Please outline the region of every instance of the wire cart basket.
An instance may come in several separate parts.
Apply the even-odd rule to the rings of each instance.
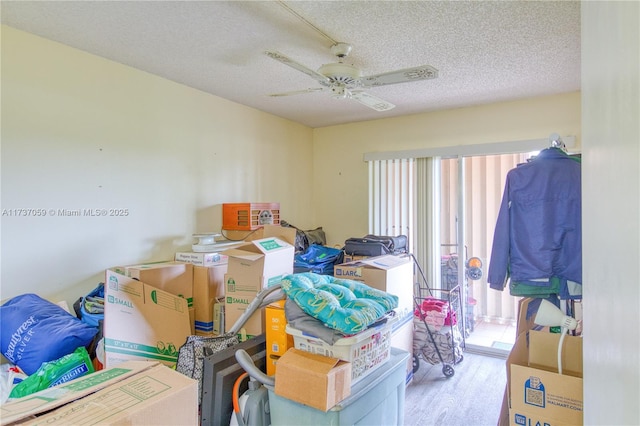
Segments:
[[[415,257],[411,255],[418,272],[418,280],[415,285],[414,294],[414,319],[413,372],[417,372],[419,368],[421,359],[434,365],[443,364],[442,372],[446,378],[452,377],[455,372],[453,366],[463,361],[464,336],[459,327],[459,322],[463,321],[461,301],[462,297],[460,287],[456,285],[446,289],[434,289],[430,288],[423,271]]]

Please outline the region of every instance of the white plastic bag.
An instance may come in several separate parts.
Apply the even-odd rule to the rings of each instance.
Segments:
[[[0,364],[0,405],[6,402],[12,390],[15,385],[28,377],[28,376],[21,371],[18,367],[10,363]]]

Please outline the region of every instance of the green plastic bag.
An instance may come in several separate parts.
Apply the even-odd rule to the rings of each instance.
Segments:
[[[94,372],[93,365],[85,347],[79,347],[72,353],[50,362],[44,362],[37,371],[16,385],[10,393],[9,398],[20,398],[50,387],[55,386]]]

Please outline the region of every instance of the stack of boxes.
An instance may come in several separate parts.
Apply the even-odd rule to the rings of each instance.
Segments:
[[[399,301],[395,319],[386,325],[345,338],[333,345],[328,345],[319,338],[305,335],[299,330],[281,325],[280,321],[284,320],[284,313],[277,312],[277,307],[268,312],[270,320],[267,330],[267,352],[271,357],[267,363],[273,363],[291,347],[311,352],[324,354],[358,364],[353,370],[352,381],[356,383],[389,359],[391,346],[412,353],[413,349],[413,261],[409,255],[384,255],[356,260],[334,266],[334,277],[359,281],[373,288],[398,296]],[[275,345],[280,352],[275,352],[269,347],[271,327],[271,341],[285,342],[285,340],[293,336],[293,346],[289,339],[287,346]],[[409,357],[406,364],[406,383],[410,382],[413,376],[413,359]],[[276,335],[284,329],[289,332],[286,337]],[[273,366],[268,367],[268,371],[274,371]]]
[[[284,275],[293,274],[295,229],[273,225],[265,225],[236,247],[215,253],[178,252],[173,261],[114,268],[107,271],[107,310],[110,323],[105,326],[105,352],[111,365],[131,359],[149,358],[157,359],[170,365],[177,360],[177,351],[189,334],[216,335],[229,332],[261,290],[281,281]],[[389,255],[358,260],[334,266],[335,277],[358,280],[372,287],[398,296],[399,302],[396,318],[391,327],[391,345],[411,353],[413,338],[411,317],[413,301],[413,265],[410,257]],[[267,344],[267,374],[274,375],[276,362],[289,349],[295,346],[294,336],[286,331],[287,320],[282,300],[256,312],[240,326],[239,336],[242,341],[265,332]],[[407,384],[412,376],[413,368],[411,358],[407,365]],[[161,327],[149,318],[156,318]]]
[[[215,308],[218,301],[223,303],[224,295],[224,275],[227,270],[228,257],[217,250],[217,252],[176,252],[174,261],[188,263],[193,265],[193,285],[194,331],[196,335],[207,335],[220,334],[224,332],[224,327],[219,327],[224,320],[224,310],[219,308],[216,316]]]
[[[393,366],[389,366],[393,347],[412,354],[413,346],[413,262],[410,256],[387,255],[360,259],[334,266],[334,277],[359,281],[371,287],[397,296],[399,301],[395,318],[359,333],[339,339],[331,345],[319,338],[289,326],[284,326],[287,336],[292,336],[294,345],[289,342],[283,343],[288,346],[279,354],[269,353],[269,342],[279,341],[278,348],[283,341],[269,336],[270,328],[267,328],[267,372],[277,370],[274,392],[269,387],[269,397],[272,404],[272,418],[281,418],[295,413],[320,424],[327,424],[336,420],[333,414],[343,413],[353,421],[352,415],[357,411],[359,416],[369,412],[380,421],[378,407],[387,412],[397,405],[398,398],[395,392],[384,394],[390,390],[402,388],[411,381],[413,374],[413,362],[411,356],[406,355]],[[339,409],[328,411],[351,395],[352,386],[364,383],[377,374],[381,377],[392,368],[396,370],[395,379],[401,383],[392,385],[389,378],[384,378],[384,389],[367,390],[367,394],[376,394],[376,400],[361,397],[349,410],[344,404]],[[286,320],[280,307],[270,307],[272,321],[268,324],[274,334],[282,333],[281,321]],[[277,369],[270,364],[278,358]],[[363,395],[358,389],[356,399]],[[378,383],[376,378],[370,383]]]
[[[272,235],[295,241],[295,229],[273,226],[262,229],[252,236],[262,238],[247,242],[221,253],[204,253],[182,252],[176,254],[177,261],[170,261],[111,268],[105,272],[105,364],[109,367],[128,360],[153,359],[171,366],[177,361],[178,351],[189,335],[211,335],[222,334],[230,329],[259,291],[275,282],[279,282],[282,276],[293,272],[294,246]],[[255,313],[242,328],[243,339],[265,332],[264,310]]]
[[[216,299],[224,297],[224,276],[227,266],[227,257],[219,254],[213,257],[211,253],[191,253],[191,263],[170,261],[111,268],[105,272],[105,361],[108,368],[126,360],[154,359],[171,366],[175,364],[179,348],[183,345],[190,334],[211,335],[213,331],[213,307]]]
[[[224,254],[228,256],[228,263],[227,272],[224,277],[225,305],[225,332],[229,332],[249,305],[263,289],[280,282],[283,276],[293,273],[294,246],[276,237],[268,237],[248,242],[234,249],[225,250]],[[254,313],[245,323],[241,325],[240,336],[242,340],[261,334],[265,331],[264,312],[260,310]]]
[[[192,252],[178,252],[175,256],[176,262],[193,263],[193,302],[195,335],[222,335],[231,328],[260,290],[278,281],[283,274],[291,273],[293,266],[293,244],[295,240],[295,229],[281,227],[277,225],[264,225],[253,231],[244,241],[240,241],[231,248],[222,251],[206,253]],[[241,337],[245,339],[264,332],[265,327],[261,315],[255,315],[244,325]],[[269,246],[269,240],[276,243]]]
[[[398,318],[391,327],[391,346],[412,353],[413,349],[413,307],[414,303],[413,294],[414,285],[413,270],[413,261],[409,255],[384,255],[375,257],[361,257],[360,259],[334,266],[334,277],[350,279],[362,282],[373,288],[398,296],[399,301],[396,313]],[[411,382],[413,375],[413,358],[409,357],[406,370],[406,383]]]

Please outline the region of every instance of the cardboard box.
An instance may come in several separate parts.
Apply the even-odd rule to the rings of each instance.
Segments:
[[[583,423],[582,343],[581,337],[565,336],[562,353],[563,375],[558,374],[557,357],[557,349],[560,338],[559,334],[532,330],[528,332],[529,345],[527,348],[527,333],[520,334],[507,360],[509,390],[509,425],[530,425],[540,424],[553,426],[560,425],[574,425]]]
[[[264,225],[263,227],[250,234],[249,236],[244,239],[248,242],[255,240],[274,237],[286,242],[295,247],[296,233],[296,228],[290,227],[285,227],[278,225]]]
[[[237,290],[257,292],[274,282],[279,282],[282,276],[293,273],[294,253],[294,246],[284,241],[274,237],[269,237],[248,242],[236,248],[227,250],[223,253],[228,256],[228,274],[234,278]]]
[[[509,356],[514,359],[528,359],[528,348],[524,342],[528,337],[528,331],[533,329],[540,330],[544,328],[535,324],[534,321],[538,306],[537,302],[532,305],[531,302],[535,300],[541,300],[534,298],[525,298],[518,300],[516,331],[516,336],[524,335],[519,348],[517,341],[513,347]],[[500,414],[499,423],[500,426],[505,426],[509,424],[509,397],[510,375],[511,374],[509,361],[507,364],[507,381]]]
[[[267,365],[266,370],[266,375],[275,375],[276,365],[279,358],[290,348],[294,347],[293,336],[286,333],[287,318],[286,318],[284,306],[286,302],[284,299],[269,305],[265,308],[265,326],[266,348],[266,361]]]
[[[413,262],[409,256],[384,255],[382,256],[372,257],[353,262],[345,263],[334,266],[334,276],[338,278],[345,278],[363,282],[369,286],[389,293],[398,296],[399,300],[397,311],[401,318],[413,311],[414,304],[413,293],[414,288],[413,267]]]
[[[327,411],[350,395],[351,389],[351,363],[336,359],[291,348],[279,359],[275,379],[275,394],[291,400],[323,411]]]
[[[105,270],[105,314],[104,327],[105,361],[107,369],[127,360],[151,360],[158,361],[172,367],[177,361],[178,350],[186,340],[187,336],[191,334],[188,307],[185,299],[111,270]]]
[[[224,298],[224,277],[228,267],[224,264],[207,267],[193,265],[193,304],[195,311],[195,333],[201,335],[209,335],[214,334],[214,306],[217,300]]]
[[[189,263],[198,266],[208,267],[217,265],[226,264],[228,260],[228,257],[220,252],[207,252],[209,253],[201,252],[177,252],[174,257],[175,261]]]
[[[251,302],[257,297],[257,293],[253,291],[237,291],[231,292],[227,291],[225,295],[224,315],[225,317],[225,332],[229,332],[234,325],[236,324]],[[258,309],[242,324],[238,333],[241,341],[245,340],[265,332],[264,325],[264,309]],[[224,280],[234,280],[226,275]]]
[[[193,307],[193,265],[182,262],[177,262],[163,262],[135,265],[125,267],[125,275],[151,285],[155,287],[186,299],[189,307]]]
[[[193,305],[193,265],[180,262],[156,262],[154,263],[135,265],[125,267],[125,275],[151,285],[155,287],[186,299],[189,307],[189,312],[190,330],[191,334],[195,334],[195,309]]]
[[[247,277],[243,277],[242,274],[232,273],[227,272],[224,277],[224,292],[225,296],[234,293],[251,293],[256,294],[267,287],[269,282],[266,278],[254,279],[248,279]],[[282,276],[280,276],[273,282],[280,282]]]
[[[272,237],[280,239],[294,246],[295,246],[296,233],[296,229],[292,227],[276,225],[265,225],[260,228],[251,232],[243,231],[225,230],[225,237],[233,241],[248,242],[255,240]]]
[[[127,361],[114,368],[102,370],[55,387],[49,388],[20,399],[3,404],[1,408],[0,424],[5,425],[19,424],[36,425],[63,425],[76,424],[80,425],[151,424],[157,425],[198,424],[198,389],[196,381],[155,362]]]

